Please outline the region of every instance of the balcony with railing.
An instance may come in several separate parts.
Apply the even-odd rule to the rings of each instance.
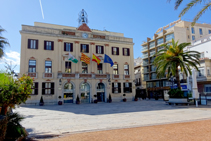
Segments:
[[[120,75],[118,74],[113,74],[112,77],[112,79],[120,79]]]
[[[80,73],[79,76],[79,78],[86,79],[90,79],[94,78],[93,74]]]
[[[68,78],[75,78],[76,75],[73,73],[62,73],[62,78],[65,78],[63,79]]]
[[[148,53],[143,53],[143,58],[148,58]]]
[[[144,68],[143,74],[144,73],[149,73],[149,69],[148,68]]]
[[[148,46],[146,45],[144,46],[142,46],[142,52],[145,51],[149,50],[148,49]]]
[[[158,46],[164,43],[164,42],[163,38],[159,38],[158,40],[157,38],[157,46]]]
[[[107,79],[108,78],[107,74],[95,74],[95,78],[98,79]]]
[[[131,79],[131,75],[123,75],[123,79]]]
[[[149,43],[149,48],[154,48],[155,46],[155,42],[154,41]]]
[[[150,59],[150,63],[151,65],[154,61],[155,57],[151,57]]]
[[[155,51],[151,51],[150,53],[150,57],[151,56],[155,55]]]
[[[144,81],[148,81],[149,79],[149,75],[144,75]]]
[[[158,74],[154,73],[151,75],[151,79],[157,79],[157,75]]]
[[[28,72],[25,74],[33,78],[37,78],[38,76],[37,77],[37,72]]]
[[[151,72],[155,72],[156,71],[156,67],[152,65],[151,68]]]
[[[171,41],[173,38],[174,40],[174,33],[166,35],[166,42]]]
[[[43,78],[44,78],[47,79],[45,78],[52,79],[53,79],[53,73],[43,73]]]
[[[143,65],[148,65],[148,59],[144,59],[146,60],[143,60]]]
[[[158,47],[158,51],[162,50],[163,49],[165,48],[163,47]]]

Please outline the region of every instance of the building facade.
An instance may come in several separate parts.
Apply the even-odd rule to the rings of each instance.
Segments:
[[[34,84],[33,91],[30,98],[26,101],[26,104],[38,104],[42,95],[45,104],[56,104],[60,99],[65,103],[76,103],[76,98],[78,95],[82,103],[91,103],[96,99],[100,102],[107,102],[110,93],[113,101],[122,101],[124,93],[128,101],[133,100],[135,93],[135,84],[133,83],[134,77],[133,39],[124,37],[125,34],[106,31],[92,30],[88,27],[86,23],[82,23],[78,28],[58,25],[34,22],[34,26],[22,25],[22,30],[20,31],[21,37],[21,55],[20,72],[19,76],[26,74],[34,78]],[[83,53],[90,58],[90,64],[87,64],[81,61],[81,53]],[[104,56],[106,53],[113,61],[114,65],[112,66],[108,63],[104,63]],[[94,54],[102,60],[98,66],[96,62],[92,61],[92,55]],[[74,63],[67,58],[70,52],[79,62]]]
[[[179,41],[179,43],[195,41],[196,40],[211,33],[211,25],[209,24],[202,24],[196,23],[194,27],[191,26],[191,22],[183,21],[180,20],[173,22],[162,28],[159,28],[157,32],[154,35],[153,39],[147,37],[147,41],[142,44],[143,63],[144,71],[143,70],[144,77],[144,81],[146,81],[148,96],[151,97],[158,93],[159,97],[164,98],[164,94],[170,89],[171,84],[172,83],[168,81],[166,77],[162,78],[157,78],[156,72],[156,67],[152,64],[155,58],[153,55],[158,51],[162,49],[164,47],[160,46],[165,43],[171,43],[173,37],[175,41]]]
[[[211,47],[210,49],[211,43],[211,35],[207,35],[207,36],[197,39],[199,40],[192,41],[192,45],[184,49],[184,51],[197,51],[201,53],[200,61],[200,65],[197,65],[197,66],[199,70],[197,74],[197,81],[198,89],[199,93],[205,93],[203,94],[211,93],[211,53]],[[188,80],[189,80],[188,85],[189,89],[193,88],[192,87],[192,77],[190,76]]]

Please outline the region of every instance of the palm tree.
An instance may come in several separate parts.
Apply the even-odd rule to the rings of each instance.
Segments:
[[[200,55],[200,53],[196,51],[190,51],[184,52],[183,49],[191,44],[189,43],[182,43],[178,45],[178,40],[176,43],[173,38],[172,40],[172,44],[168,45],[167,44],[161,45],[165,47],[154,55],[157,56],[154,61],[153,63],[156,67],[157,78],[158,77],[160,77],[161,78],[165,76],[166,73],[168,79],[170,76],[171,75],[176,76],[177,84],[178,88],[181,89],[179,78],[179,67],[183,73],[184,72],[188,77],[188,71],[190,75],[191,73],[191,67],[195,68],[198,70],[197,64],[200,65],[199,61]]]
[[[211,1],[209,0],[191,0],[181,12],[179,15],[180,18],[186,14],[192,7],[202,3],[203,2],[204,2],[204,6],[202,8],[196,15],[193,20],[192,25],[193,27],[195,24],[197,20],[198,22],[198,20],[207,10],[211,8]],[[179,6],[180,6],[183,1],[184,0],[176,0],[175,5],[175,10],[177,10]],[[172,1],[170,0],[169,0],[167,1]]]
[[[5,28],[4,30],[0,25],[0,58],[2,58],[4,54],[4,50],[5,46],[10,45],[6,38],[5,39],[2,35],[3,32],[5,32]]]

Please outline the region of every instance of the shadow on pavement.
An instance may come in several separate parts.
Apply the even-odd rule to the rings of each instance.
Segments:
[[[109,103],[100,103],[94,104],[96,103],[84,104],[74,104],[54,105],[34,106],[20,106],[29,109],[40,109],[37,111],[41,114],[38,116],[42,116],[41,112],[45,113],[44,112],[43,110],[47,110],[63,112],[67,112],[77,114],[96,115],[112,114],[121,113],[139,112],[150,111],[165,110],[169,110],[183,108],[194,108],[194,106],[171,106],[167,104],[166,103],[165,101],[161,100],[144,100],[140,101],[123,102]],[[31,118],[34,116],[32,115],[28,115],[27,118]],[[58,113],[61,115],[62,115],[62,113]]]

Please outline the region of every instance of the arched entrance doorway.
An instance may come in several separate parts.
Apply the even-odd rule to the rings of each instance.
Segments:
[[[73,84],[68,82],[68,83],[65,84],[63,88],[63,95],[64,103],[73,103],[74,96],[73,98],[74,94],[74,89]]]
[[[81,96],[80,94],[81,98],[81,103],[89,103],[90,99],[90,85],[87,83],[85,82],[81,84],[80,88]]]
[[[97,98],[98,102],[105,102],[105,85],[102,83],[98,83],[97,90]]]

